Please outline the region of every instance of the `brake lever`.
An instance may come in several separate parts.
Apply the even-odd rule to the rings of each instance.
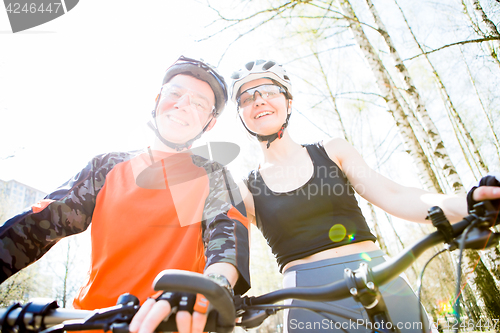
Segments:
[[[257,327],[261,325],[264,321],[266,319],[277,311],[270,311],[266,309],[250,309],[245,311],[241,317],[241,322],[237,323],[236,325],[241,327],[245,329],[249,329]]]
[[[257,327],[261,325],[265,319],[274,314],[278,311],[275,309],[249,309],[248,307],[252,306],[252,302],[255,297],[253,296],[248,296],[234,295],[233,300],[235,307],[236,313],[236,317],[241,319],[236,324],[236,326],[239,326],[245,329],[249,329]]]
[[[475,220],[473,228],[467,233],[465,241],[464,248],[470,249],[481,250],[497,245],[500,241],[500,233],[493,232],[490,228],[494,226],[498,215],[498,211],[490,201],[481,201],[474,205],[470,216]],[[462,233],[454,239],[454,242],[460,244],[465,234]]]
[[[486,227],[488,228],[494,226],[496,220],[499,213],[499,209],[494,206],[490,200],[485,200],[487,201],[482,201],[477,203],[473,206],[473,210],[471,212],[477,220],[481,221],[478,227]]]
[[[122,304],[101,310],[97,312],[85,319],[84,324],[100,326],[105,331],[112,329],[116,325],[125,323],[129,324],[133,317],[137,312],[141,306],[131,303],[133,304]]]
[[[468,249],[483,250],[497,245],[500,241],[500,233],[493,232],[490,228],[479,227],[475,228],[468,232],[465,240],[465,244],[464,248]],[[462,234],[454,240],[459,243],[462,241],[463,235]]]

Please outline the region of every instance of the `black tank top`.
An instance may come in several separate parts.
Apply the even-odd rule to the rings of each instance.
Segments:
[[[354,196],[354,191],[341,169],[330,159],[321,143],[304,145],[313,163],[313,175],[306,184],[294,190],[287,192],[274,192],[268,188],[258,170],[252,170],[246,183],[253,196],[257,225],[266,239],[276,258],[281,271],[286,264],[294,260],[306,257],[324,250],[367,240],[375,241],[376,237],[371,233]]]

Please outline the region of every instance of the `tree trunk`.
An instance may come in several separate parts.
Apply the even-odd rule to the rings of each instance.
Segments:
[[[341,8],[349,21],[349,26],[355,38],[371,68],[376,80],[376,82],[390,109],[390,112],[395,120],[406,147],[406,151],[412,156],[418,169],[418,173],[425,188],[441,193],[441,188],[424,152],[418,141],[404,112],[394,93],[389,76],[382,63],[363,31],[351,5],[348,0],[338,0]]]
[[[488,114],[484,105],[483,100],[481,97],[477,88],[476,82],[472,74],[468,63],[463,55],[462,49],[460,49],[461,51],[462,57],[466,66],[470,81],[473,88],[478,99],[480,106],[481,109],[487,121],[488,126],[492,134],[493,138],[493,142],[496,147],[496,152],[498,157],[500,158],[500,143],[497,135],[493,126],[493,123],[490,116]]]
[[[434,157],[438,162],[440,166],[440,171],[444,174],[444,178],[450,183],[454,193],[465,193],[461,180],[450,158],[437,128],[429,115],[417,89],[414,84],[409,72],[408,71],[397,51],[388,32],[371,0],[365,0],[368,6],[378,28],[378,32],[382,35],[389,49],[389,52],[396,65],[395,66],[402,77],[405,86],[404,88],[413,104],[416,115],[420,118],[420,122],[413,124],[413,126],[423,126],[425,133],[429,139]]]
[[[472,6],[478,18],[482,23],[486,30],[486,33],[482,33],[483,36],[488,37],[500,37],[500,34],[495,25],[487,16],[480,4],[479,0],[470,0]],[[490,54],[496,63],[500,65],[500,60],[499,56],[500,48],[500,40],[492,40],[489,45],[490,49]]]
[[[370,210],[372,220],[375,233],[376,234],[377,240],[382,251],[388,255],[390,255],[390,254],[384,240],[384,238],[380,229],[378,221],[375,210],[373,206],[370,202],[367,201],[367,204]]]
[[[396,99],[389,76],[382,63],[363,31],[351,5],[348,0],[339,0],[341,8],[349,21],[349,25],[354,36],[372,69],[380,90],[385,97],[391,109],[392,113],[409,149],[416,149],[412,156],[416,159],[419,169],[425,172],[426,180],[431,180],[423,184],[428,186],[432,183],[435,190],[442,192],[435,176],[423,152],[422,148],[418,142],[408,122],[401,105]],[[473,282],[477,287],[487,307],[490,318],[500,318],[496,314],[492,306],[497,306],[500,310],[499,303],[495,304],[496,300],[494,296],[488,295],[490,288],[494,283],[493,278],[484,265],[481,260],[474,260],[479,256],[476,252],[475,255],[465,255],[465,261],[470,265],[471,262],[478,262],[475,274],[472,275]]]
[[[438,90],[445,104],[448,115],[453,125],[457,138],[463,136],[465,142],[465,146],[458,140],[461,145],[464,156],[472,172],[475,173],[469,162],[471,159],[480,171],[480,174],[484,174],[488,173],[488,169],[470,133],[453,103],[448,92],[441,79],[437,71],[422,46],[417,39],[407,20],[405,15],[396,0],[395,2],[401,13],[407,27],[417,45],[425,57],[432,70],[436,80],[436,84],[438,85]],[[468,157],[466,150],[468,150],[471,158]]]
[[[473,321],[475,323],[484,322],[481,309],[475,300],[477,300],[469,284],[466,284],[462,291],[463,299],[461,303],[467,315],[468,319]]]
[[[489,318],[494,319],[500,318],[500,292],[493,278],[481,259],[477,251],[466,251],[465,254],[468,260],[466,264],[468,274],[475,283],[477,290],[485,304],[484,305],[484,309],[489,317]]]
[[[399,90],[393,89],[394,93],[396,97],[400,102],[408,118],[413,130],[415,131],[423,150],[425,154],[428,159],[429,164],[434,171],[438,182],[443,192],[446,194],[448,189],[453,189],[445,174],[439,171],[441,168],[438,163],[436,155],[434,154],[434,150],[430,141],[429,136],[417,118],[412,109],[401,94]]]
[[[62,281],[63,285],[62,298],[63,307],[66,307],[68,295],[68,282],[69,284],[68,277],[71,263],[70,256],[71,248],[71,244],[69,240],[67,243],[67,249],[66,258],[64,264],[64,275]]]

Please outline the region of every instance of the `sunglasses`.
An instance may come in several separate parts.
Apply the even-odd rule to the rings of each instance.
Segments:
[[[272,84],[259,85],[259,86],[248,89],[241,93],[237,98],[237,102],[238,106],[243,108],[249,106],[253,104],[256,98],[256,93],[259,93],[262,99],[267,100],[272,99],[278,97],[281,93],[285,94],[285,89],[280,86]]]
[[[178,85],[168,83],[163,86],[160,93],[161,99],[165,99],[174,102],[178,102],[182,98],[186,97],[189,99],[189,103],[192,108],[199,112],[208,114],[212,112],[216,108],[212,105],[210,105],[207,98],[200,94]]]

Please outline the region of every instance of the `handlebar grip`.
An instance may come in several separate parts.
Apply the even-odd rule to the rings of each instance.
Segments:
[[[217,329],[213,329],[213,331],[221,332],[227,330],[229,333],[234,328],[235,322],[235,309],[233,300],[227,290],[208,278],[201,274],[188,271],[176,270],[163,270],[156,278],[153,285],[154,290],[175,291],[193,293],[200,293],[204,295],[212,305],[218,313],[217,320]]]
[[[42,318],[43,320],[43,325],[48,327],[60,324],[64,321],[67,320],[84,319],[94,312],[87,310],[65,309],[52,309],[54,310],[49,310],[45,316],[35,316],[31,313],[26,313],[24,316],[24,322],[26,326],[31,326],[38,327],[42,326]],[[6,322],[9,326],[13,326],[19,315],[21,311],[21,307],[17,309],[15,309],[9,313],[8,318],[5,318]],[[0,309],[0,317],[2,317],[6,310],[4,309]]]

